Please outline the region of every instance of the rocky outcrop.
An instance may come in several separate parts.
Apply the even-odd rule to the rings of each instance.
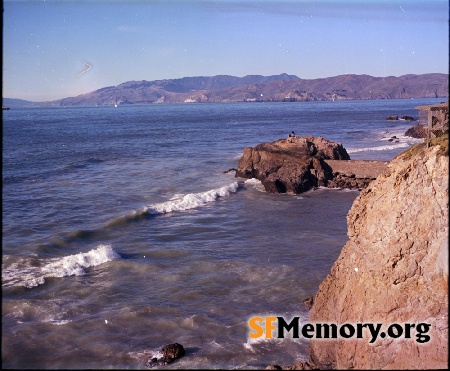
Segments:
[[[268,192],[277,193],[289,193],[296,194],[304,192],[318,186],[327,186],[328,180],[333,178],[331,167],[326,163],[325,159],[349,160],[351,158],[341,144],[335,143],[320,137],[304,136],[306,137],[290,137],[285,140],[280,140],[270,143],[265,143],[252,147],[244,148],[243,155],[239,161],[236,176],[246,178],[256,178],[260,180]]]
[[[287,193],[298,194],[320,186],[332,188],[338,188],[363,189],[382,172],[386,169],[387,161],[352,161],[345,149],[340,144],[329,141],[321,137],[305,137],[289,137],[285,140],[280,140],[270,143],[260,144],[253,148],[249,147],[244,149],[243,154],[238,164],[238,169],[229,169],[236,171],[236,176],[246,178],[256,178],[260,180],[268,192],[277,193]]]
[[[402,116],[400,117],[391,115],[386,117],[386,120],[398,120],[411,121],[415,121],[416,119],[411,116],[407,115]]]
[[[400,155],[389,164],[389,169],[370,184],[356,199],[347,217],[349,239],[325,280],[321,283],[310,313],[310,322],[315,323],[381,323],[384,331],[392,324],[430,324],[429,341],[421,343],[417,341],[417,332],[412,332],[411,338],[379,338],[374,344],[369,343],[369,333],[362,339],[340,339],[334,340],[312,339],[310,345],[310,363],[323,369],[448,369],[448,294],[443,276],[448,278],[448,224],[448,189],[449,159],[440,146],[428,147],[419,145]]]
[[[415,138],[427,138],[428,134],[428,129],[427,127],[423,125],[417,124],[418,125],[414,125],[407,130],[404,135],[407,136]]]
[[[406,115],[402,116],[401,116],[400,120],[412,121],[416,121],[416,119],[414,117]]]
[[[398,120],[399,119],[398,116],[388,116],[387,115],[386,120]]]
[[[329,188],[355,189],[362,189],[367,187],[371,181],[376,178],[356,178],[355,174],[348,175],[344,174],[336,173],[334,171],[332,179],[328,181],[327,186]]]
[[[332,169],[332,179],[328,179],[327,188],[345,188],[356,189],[354,188],[362,189],[367,187],[371,181],[386,170],[388,162],[384,161],[362,160],[324,160]]]

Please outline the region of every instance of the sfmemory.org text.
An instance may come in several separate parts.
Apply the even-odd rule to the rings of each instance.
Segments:
[[[374,343],[380,338],[384,338],[388,337],[393,339],[402,338],[408,339],[414,336],[417,343],[426,343],[430,340],[429,331],[432,324],[422,323],[413,324],[409,323],[398,324],[396,323],[384,326],[380,323],[346,323],[337,325],[332,323],[312,323],[300,324],[300,317],[293,317],[291,321],[286,321],[283,317],[271,316],[256,316],[249,319],[248,324],[250,328],[249,336],[254,339],[264,337],[267,339],[275,338],[285,338],[285,332],[290,333],[292,338],[296,338],[303,337],[309,339],[349,339],[354,338],[359,339],[368,338],[370,343]]]

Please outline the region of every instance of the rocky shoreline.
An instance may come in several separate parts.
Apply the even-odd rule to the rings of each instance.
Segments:
[[[327,276],[320,285],[317,293],[302,302],[310,310],[310,323],[340,324],[376,324],[387,327],[393,325],[398,332],[399,325],[428,326],[430,332],[413,331],[412,336],[380,337],[372,344],[369,340],[370,335],[360,338],[326,340],[311,338],[308,358],[290,366],[268,365],[266,370],[361,369],[448,369],[448,186],[449,184],[448,134],[427,144],[419,144],[402,153],[390,162],[351,160],[343,146],[320,137],[293,137],[246,148],[236,170],[236,177],[254,177],[260,180],[269,192],[301,193],[317,186],[359,188],[364,188],[353,204],[347,216],[349,239]],[[185,355],[184,347],[177,343],[164,346],[159,353],[150,357],[147,364],[148,368],[164,366]]]
[[[387,169],[387,161],[358,161],[350,160],[350,156],[342,145],[320,137],[307,136],[303,137],[290,136],[286,139],[282,139],[269,143],[263,143],[256,146],[245,148],[236,170],[236,177],[249,178],[255,178],[261,181],[266,191],[273,193],[282,193],[299,194],[318,187],[364,189],[380,174]]]
[[[310,339],[310,359],[282,368],[277,365],[267,366],[271,370],[338,369],[448,369],[448,191],[449,179],[448,134],[429,143],[416,145],[396,157],[379,176],[366,187],[357,198],[347,216],[348,232],[349,239],[325,280],[320,284],[318,292],[304,304],[310,306],[310,322],[334,324],[357,323],[378,323],[386,327],[393,325],[398,329],[399,324],[412,324],[418,326],[412,336],[383,337],[372,344],[366,339],[338,339],[334,340]],[[427,341],[419,341],[419,324],[429,329]]]

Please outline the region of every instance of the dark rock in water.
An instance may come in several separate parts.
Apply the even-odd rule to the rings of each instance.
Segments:
[[[388,116],[387,115],[386,120],[398,120],[399,119],[398,116]]]
[[[265,370],[282,370],[282,367],[278,365],[270,365],[266,367]]]
[[[161,354],[159,353],[149,358],[147,365],[148,367],[161,366],[169,364],[185,355],[185,351],[183,346],[179,343],[170,344],[165,346],[161,349]]]
[[[411,121],[415,121],[416,119],[410,116],[406,115],[404,116],[403,117],[402,115],[401,120]]]
[[[404,135],[407,136],[415,138],[427,138],[428,134],[428,129],[426,126],[418,124],[411,127],[406,131]]]
[[[286,370],[317,370],[318,368],[311,363],[307,362],[299,362],[294,365],[283,368]]]
[[[304,300],[303,301],[303,302],[307,309],[311,309],[312,306],[314,302],[314,295],[312,295],[310,296]]]
[[[268,192],[277,193],[287,193],[296,194],[304,192],[319,186],[327,186],[328,180],[332,178],[332,168],[323,160],[327,159],[342,160],[349,160],[350,158],[347,152],[341,144],[329,141],[321,137],[304,136],[306,137],[290,137],[285,140],[280,140],[270,143],[265,143],[252,147],[244,148],[243,155],[239,161],[235,177],[256,178],[260,180]]]
[[[175,343],[173,344],[169,344],[162,348],[163,356],[163,362],[167,363],[168,364],[185,355],[185,351],[183,346],[181,344]]]
[[[399,141],[397,137],[395,136],[393,136],[389,139],[388,140],[389,142],[393,142],[395,140],[396,143],[400,142]]]
[[[162,363],[157,357],[153,356],[148,360],[147,365],[147,367],[152,368],[150,367],[158,366],[162,365]]]

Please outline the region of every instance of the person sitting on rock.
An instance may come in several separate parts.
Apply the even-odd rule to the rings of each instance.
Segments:
[[[288,139],[287,138],[288,142],[292,142],[292,139],[291,138],[295,137],[295,134],[293,130],[290,134],[289,132]]]

